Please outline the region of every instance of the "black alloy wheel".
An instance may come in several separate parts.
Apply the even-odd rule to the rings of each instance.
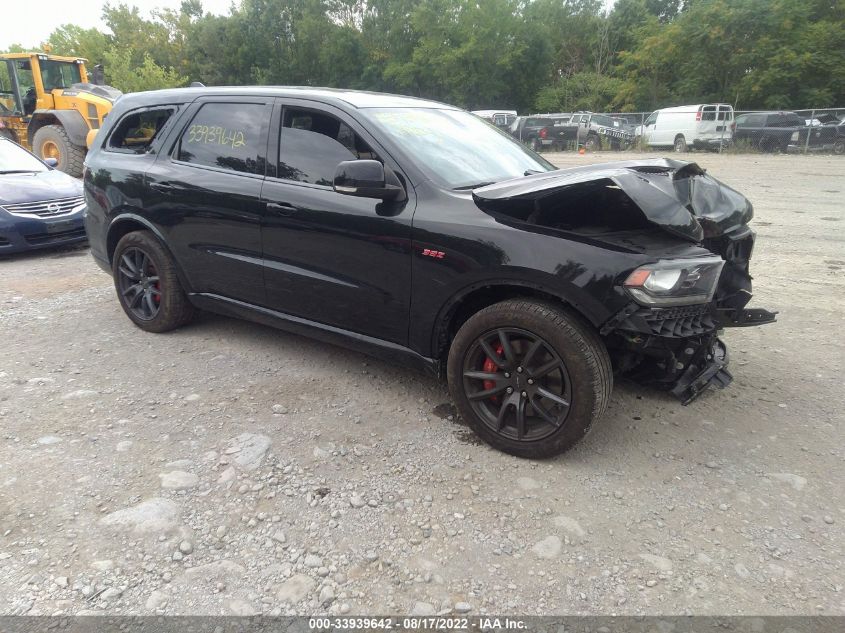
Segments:
[[[508,439],[520,441],[534,441],[541,440],[558,431],[566,421],[571,407],[571,382],[564,362],[551,345],[540,336],[519,328],[499,328],[480,335],[466,355],[463,370],[463,381],[465,393],[474,412],[494,432]]]
[[[118,288],[128,308],[139,319],[146,321],[154,319],[160,310],[161,296],[160,281],[157,270],[150,256],[139,248],[133,247],[127,249],[122,253],[118,268]]]
[[[127,234],[119,240],[112,258],[112,267],[115,286],[121,306],[129,318],[141,329],[151,332],[165,332],[179,327],[189,322],[193,317],[194,309],[183,289],[177,274],[174,260],[154,235],[146,231],[135,231]]]
[[[559,455],[578,443],[606,409],[613,383],[611,363],[604,343],[590,324],[563,305],[530,298],[514,298],[485,307],[468,318],[457,331],[450,345],[447,360],[447,378],[451,395],[462,418],[482,439],[493,447],[516,456],[535,459]]]

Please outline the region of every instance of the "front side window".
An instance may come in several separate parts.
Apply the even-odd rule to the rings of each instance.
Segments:
[[[262,133],[266,111],[264,104],[220,103],[206,103],[199,110],[193,119],[183,132],[179,142],[176,156],[178,160],[193,164],[221,168],[245,173],[264,174],[263,149],[266,145]]]
[[[647,126],[653,125],[656,123],[657,117],[657,112],[654,112],[646,119],[645,124]]]
[[[158,137],[168,121],[176,111],[175,106],[163,108],[146,110],[126,115],[118,124],[109,139],[107,149],[113,151],[141,154],[148,151],[154,139]]]
[[[8,61],[0,60],[0,114],[10,114],[17,110],[17,99],[12,87],[11,77],[9,71]]]
[[[457,110],[429,108],[365,108],[360,111],[375,127],[391,140],[426,173],[440,184],[449,188],[463,188],[486,182],[496,182],[510,178],[522,177],[527,174],[555,170],[554,166],[500,130],[487,124],[468,112]]]
[[[81,73],[79,64],[72,62],[66,62],[50,60],[40,60],[40,68],[45,91],[56,89],[68,88],[75,84],[81,83]]]
[[[314,110],[285,108],[279,146],[278,177],[282,179],[325,186],[332,186],[338,164],[344,161],[359,159],[379,159],[368,144],[345,123],[331,115]]]

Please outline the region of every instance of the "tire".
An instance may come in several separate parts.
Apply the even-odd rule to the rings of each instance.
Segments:
[[[11,130],[5,129],[0,129],[0,138],[5,138],[14,142],[17,140],[14,134],[13,134]]]
[[[592,151],[599,150],[601,147],[600,139],[594,134],[590,134],[585,141],[584,146],[586,150]]]
[[[538,153],[540,152],[542,148],[542,144],[539,139],[535,138],[531,141],[531,146],[532,150]]]
[[[64,128],[59,125],[47,125],[37,130],[33,138],[33,153],[42,159],[52,157],[58,160],[57,169],[64,172],[73,177],[82,177],[83,163],[86,153],[86,148],[73,144]]]
[[[115,249],[112,266],[114,282],[120,304],[127,316],[142,330],[158,333],[169,331],[185,325],[192,320],[195,310],[189,301],[178,279],[174,262],[160,242],[149,231],[135,231],[127,234],[121,238]],[[146,261],[140,255],[146,256]]]
[[[523,458],[547,458],[563,453],[585,436],[593,424],[605,411],[612,391],[613,379],[610,359],[604,344],[595,331],[566,309],[549,303],[522,299],[504,301],[482,309],[467,320],[457,333],[450,347],[447,364],[447,375],[450,392],[460,414],[479,437],[496,449]],[[508,341],[509,350],[495,343]],[[558,363],[553,370],[542,369]],[[538,351],[531,351],[536,343]]]
[[[840,138],[835,141],[832,149],[833,153],[837,155],[841,155],[845,154],[845,138]]]
[[[688,146],[684,136],[679,134],[674,141],[674,151],[678,153],[684,153],[688,152]]]
[[[768,137],[764,137],[759,140],[758,146],[761,152],[768,153],[775,153],[778,149],[778,144],[776,140]]]

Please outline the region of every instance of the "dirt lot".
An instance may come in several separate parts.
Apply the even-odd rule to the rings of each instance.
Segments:
[[[575,451],[540,463],[514,459],[478,444],[464,426],[450,419],[446,389],[432,379],[351,352],[252,324],[209,315],[182,331],[156,336],[137,330],[121,312],[108,278],[80,248],[0,260],[0,608],[4,614],[161,613],[423,613],[450,612],[537,614],[845,614],[845,433],[843,429],[843,329],[845,325],[845,161],[839,157],[729,156],[695,155],[703,166],[750,197],[756,206],[755,305],[781,311],[777,325],[727,332],[735,383],[684,408],[670,396],[618,383],[607,416]],[[563,167],[613,158],[606,154],[550,156]]]

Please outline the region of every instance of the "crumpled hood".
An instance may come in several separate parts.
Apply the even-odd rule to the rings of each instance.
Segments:
[[[473,190],[473,198],[478,207],[489,213],[509,215],[509,206],[514,207],[513,202],[541,201],[570,188],[593,186],[603,181],[622,190],[636,205],[648,221],[672,234],[694,242],[727,233],[749,222],[753,216],[753,206],[743,195],[705,173],[696,163],[667,159],[649,159],[613,162],[553,171],[500,182]]]
[[[20,203],[73,197],[82,195],[83,189],[81,182],[56,169],[37,173],[0,174],[0,205]]]

